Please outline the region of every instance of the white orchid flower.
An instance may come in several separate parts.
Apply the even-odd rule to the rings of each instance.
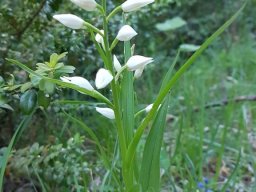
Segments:
[[[134,71],[141,68],[146,66],[148,64],[153,62],[153,58],[149,57],[146,57],[138,55],[133,55],[135,56],[130,57],[126,64],[127,67],[129,71]]]
[[[95,37],[95,40],[99,43],[103,45],[104,45],[104,40],[102,36],[102,34],[101,36],[98,32]],[[100,31],[104,36],[104,30],[100,30]]]
[[[154,0],[128,0],[124,2],[121,6],[122,10],[125,12],[130,12],[135,11],[149,4],[154,2]]]
[[[93,91],[94,89],[87,79],[78,76],[70,77],[62,76],[64,77],[60,77],[60,79],[64,82],[71,83],[78,86],[86,89],[90,91]]]
[[[101,89],[106,87],[113,79],[113,77],[111,73],[107,70],[103,68],[102,68],[100,69],[99,69],[96,75],[95,86],[96,84],[97,89]]]
[[[122,67],[116,56],[117,55],[113,55],[113,62],[115,70],[118,72],[120,71]]]
[[[117,39],[120,41],[128,41],[132,39],[133,37],[137,35],[137,33],[132,27],[128,25],[124,25],[119,31],[116,38]]]
[[[81,29],[84,23],[84,20],[77,16],[72,14],[61,14],[57,15],[54,15],[53,18],[57,20],[61,23],[67,27],[74,29]]]
[[[73,1],[73,3],[87,11],[92,11],[96,9],[97,4],[95,0],[71,0],[72,3]]]
[[[96,107],[96,111],[100,113],[102,115],[108,118],[109,119],[115,119],[115,115],[113,110],[110,108],[102,108]]]

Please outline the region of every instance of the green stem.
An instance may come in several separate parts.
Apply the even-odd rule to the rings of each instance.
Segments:
[[[88,28],[99,34],[103,37],[104,37],[104,34],[97,28],[91,24],[87,22],[84,22],[84,25]]]
[[[110,47],[110,51],[112,51],[115,47],[119,41],[119,40],[115,38]]]
[[[117,13],[120,11],[122,11],[122,10],[121,6],[119,6],[115,8],[107,17],[107,23],[109,21],[111,17],[112,17]]]
[[[127,67],[125,64],[120,70],[120,72],[119,70],[115,77],[115,81],[117,82],[121,74]]]

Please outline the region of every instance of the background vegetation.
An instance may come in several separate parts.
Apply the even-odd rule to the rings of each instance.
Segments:
[[[256,43],[255,39],[256,29],[256,1],[250,1],[242,15],[196,62],[179,82],[172,93],[168,118],[168,126],[165,133],[161,155],[162,190],[169,191],[229,191],[255,191],[256,161],[255,157],[256,145],[255,126],[256,110],[255,99]],[[103,159],[97,156],[95,143],[83,130],[81,125],[73,121],[71,116],[77,117],[92,127],[114,166],[117,152],[109,150],[116,147],[116,135],[111,122],[97,115],[93,107],[87,105],[88,97],[70,90],[58,90],[48,98],[51,102],[47,108],[38,108],[16,143],[6,170],[4,187],[4,191],[78,191],[88,187],[91,191],[114,191],[103,167]],[[24,116],[19,106],[21,94],[20,87],[29,77],[25,72],[7,62],[4,58],[12,58],[18,60],[35,69],[37,62],[48,61],[52,53],[69,52],[64,63],[76,67],[75,74],[93,78],[97,70],[102,64],[88,36],[80,31],[74,31],[56,23],[52,18],[55,13],[74,13],[99,25],[95,13],[87,13],[72,5],[71,1],[57,0],[12,0],[14,1],[2,0],[0,4],[0,145],[0,166],[1,164],[1,155]],[[136,84],[138,102],[147,105],[155,98],[160,84],[159,80],[170,66],[180,45],[186,43],[199,45],[242,5],[242,0],[173,0],[157,0],[153,6],[147,7],[129,17],[133,27],[141,35],[136,40],[135,52],[145,55],[150,55],[155,59],[155,63],[147,68],[143,76]],[[112,32],[114,38],[119,25],[120,15],[114,17]],[[191,53],[180,54],[178,65],[182,65]],[[108,2],[110,10],[123,1],[112,0]],[[174,29],[170,24],[173,18],[180,19]],[[83,105],[77,105],[77,101],[84,101]],[[122,54],[121,49],[116,52],[117,56]]]

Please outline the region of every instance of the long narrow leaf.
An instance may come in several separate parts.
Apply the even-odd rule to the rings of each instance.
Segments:
[[[142,164],[140,172],[140,181],[139,179],[142,189],[142,191],[160,191],[160,154],[162,143],[164,131],[166,124],[166,117],[168,110],[169,100],[170,96],[167,97],[167,98],[160,108],[155,118],[146,141],[144,150],[143,155]]]
[[[186,71],[202,53],[218,36],[224,32],[224,30],[228,28],[232,23],[239,15],[245,7],[246,3],[244,3],[242,7],[227,21],[214,33],[204,42],[201,46],[185,63],[176,73],[173,77],[159,94],[154,103],[153,107],[144,120],[138,128],[131,143],[128,148],[126,157],[126,164],[127,168],[131,166],[130,165],[135,154],[137,146],[144,131],[148,124],[152,119],[159,106],[162,102],[168,93],[175,84],[177,81]]]
[[[121,103],[122,117],[123,125],[125,133],[127,145],[128,146],[133,136],[134,122],[134,96],[133,77],[133,73],[128,71],[129,70],[125,70],[123,73],[123,78],[121,84],[122,89],[121,90]],[[124,43],[125,57],[125,63],[131,57],[131,53],[130,42],[126,42]]]

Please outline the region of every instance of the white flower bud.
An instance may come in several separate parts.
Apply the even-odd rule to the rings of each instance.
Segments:
[[[95,37],[95,39],[98,43],[103,44],[104,44],[104,40],[102,36],[98,33],[97,33]],[[104,34],[104,30],[100,30],[102,34]]]
[[[96,111],[100,113],[102,115],[110,119],[115,119],[115,115],[113,110],[110,108],[102,108],[96,107]]]
[[[153,58],[149,57],[146,57],[138,55],[133,55],[135,56],[130,57],[126,64],[127,67],[129,71],[134,71],[140,68],[144,67],[148,64],[153,62]]]
[[[137,33],[132,27],[128,25],[124,25],[119,31],[116,38],[117,39],[120,41],[128,41],[132,39],[133,37],[137,35]]]
[[[113,62],[115,70],[118,72],[120,71],[122,67],[116,56],[117,55],[113,55]]]
[[[75,29],[81,29],[84,23],[84,20],[77,16],[72,14],[61,14],[57,15],[54,15],[53,18],[57,20],[64,25],[70,28]]]
[[[96,9],[97,4],[95,0],[71,0],[72,3],[73,1],[73,3],[87,11],[92,11]]]
[[[148,105],[145,109],[145,112],[148,113],[149,113],[153,106],[153,104]],[[159,110],[159,109],[161,106],[161,104],[160,104],[157,110]]]
[[[135,11],[149,4],[154,2],[154,0],[128,0],[124,2],[121,6],[123,11],[126,12],[130,12]]]
[[[100,69],[99,69],[96,75],[95,86],[96,84],[97,89],[101,89],[106,87],[113,79],[113,77],[111,73],[107,70],[103,68],[102,68]]]
[[[148,105],[145,109],[146,114],[147,113],[152,109],[153,105],[154,104],[152,104]]]
[[[90,91],[93,91],[94,89],[87,79],[78,76],[70,77],[62,76],[64,77],[60,77],[60,79],[64,82],[71,83],[78,86],[86,89]]]

